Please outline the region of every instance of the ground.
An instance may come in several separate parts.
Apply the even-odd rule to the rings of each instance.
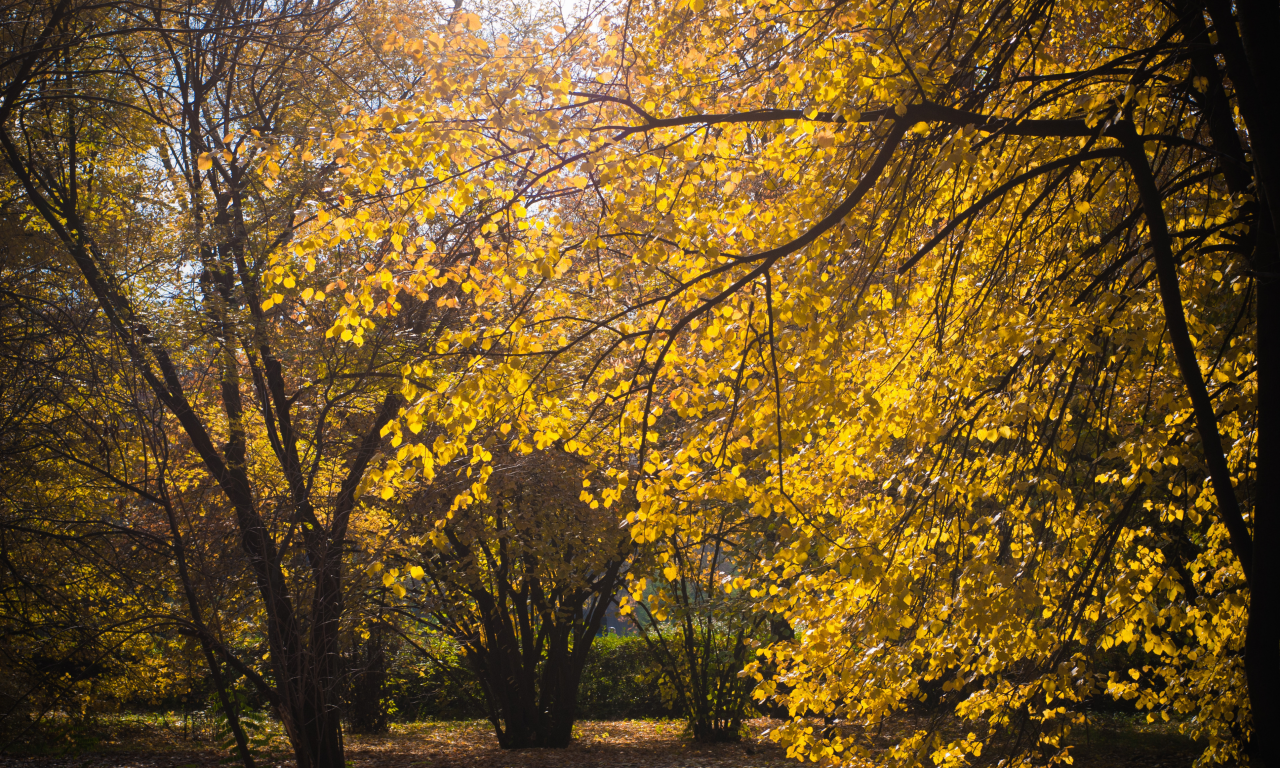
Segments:
[[[634,720],[608,722],[590,721],[577,724],[575,742],[566,750],[500,750],[487,721],[395,724],[386,736],[349,736],[346,744],[350,768],[767,768],[799,764],[786,758],[783,750],[762,735],[777,721],[757,720],[748,723],[752,736],[737,744],[701,745],[686,739],[679,721]],[[211,743],[198,721],[153,718],[118,719],[91,742],[74,741],[60,751],[43,749],[44,754],[0,755],[0,768],[217,768],[228,765],[226,754]],[[1147,726],[1133,719],[1101,716],[1092,721],[1091,728],[1078,739],[1075,767],[1189,768],[1198,752],[1194,745],[1165,726]],[[288,768],[290,762],[279,754],[261,768]]]

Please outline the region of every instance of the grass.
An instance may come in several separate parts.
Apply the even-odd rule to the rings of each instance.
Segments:
[[[211,711],[168,711],[164,712],[133,712],[102,714],[81,718],[58,712],[47,714],[40,722],[4,735],[0,742],[0,754],[24,757],[55,757],[88,754],[153,754],[188,753],[194,751],[220,751],[227,738],[219,717]],[[282,726],[269,718],[259,717],[245,723],[248,734],[256,740],[258,749],[265,756],[289,751]]]

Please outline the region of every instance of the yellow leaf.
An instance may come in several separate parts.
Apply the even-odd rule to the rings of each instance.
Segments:
[[[213,162],[210,153],[204,152],[199,155],[197,159],[197,166],[200,171],[207,171],[211,169]]]

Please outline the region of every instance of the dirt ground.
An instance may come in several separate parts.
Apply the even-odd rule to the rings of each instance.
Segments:
[[[701,745],[682,737],[683,723],[673,721],[634,720],[610,722],[581,722],[575,727],[576,741],[565,750],[500,750],[487,721],[396,724],[389,735],[373,737],[348,737],[346,746],[349,768],[768,768],[798,763],[787,759],[782,748],[760,735],[776,723],[765,719],[750,722],[751,737],[738,744]],[[222,768],[229,765],[226,752],[155,729],[119,729],[90,749],[73,753],[0,757],[0,768]],[[1170,730],[1137,726],[1131,721],[1101,721],[1079,738],[1074,768],[1189,768],[1198,752],[1195,745]],[[261,768],[288,768],[292,764],[282,752]]]

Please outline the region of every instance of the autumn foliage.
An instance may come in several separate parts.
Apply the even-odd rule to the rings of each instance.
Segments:
[[[316,596],[314,641],[332,644],[345,584],[381,583],[379,616],[400,614],[455,636],[477,668],[500,662],[544,696],[562,683],[533,673],[542,659],[584,657],[602,605],[623,581],[620,610],[651,626],[687,619],[694,606],[734,605],[737,635],[684,631],[685,669],[697,669],[727,637],[757,706],[786,716],[772,734],[796,758],[840,764],[1069,763],[1068,735],[1097,701],[1123,701],[1205,742],[1204,761],[1280,765],[1280,592],[1276,449],[1276,225],[1280,225],[1274,3],[931,2],[639,0],[576,9],[569,23],[514,6],[457,6],[426,18],[386,9],[377,30],[387,87],[331,116],[307,138],[255,134],[243,178],[291,190],[292,215],[264,217],[263,231],[280,233],[216,293],[222,250],[206,251],[206,315],[227,328],[243,326],[243,352],[225,351],[226,331],[200,331],[220,359],[221,397],[200,415],[235,444],[234,387],[261,399],[258,450],[290,509],[270,530],[316,573],[297,593]],[[309,448],[328,485],[310,485],[271,414],[305,403],[305,423],[351,435],[348,450]],[[519,743],[562,743],[569,731],[509,704],[492,705],[494,726]],[[885,754],[856,735],[904,712],[930,715]],[[308,558],[320,551],[361,565],[342,587]],[[264,507],[200,458],[239,515]],[[192,153],[193,174],[223,172],[230,149]],[[297,371],[274,381],[268,352]]]

